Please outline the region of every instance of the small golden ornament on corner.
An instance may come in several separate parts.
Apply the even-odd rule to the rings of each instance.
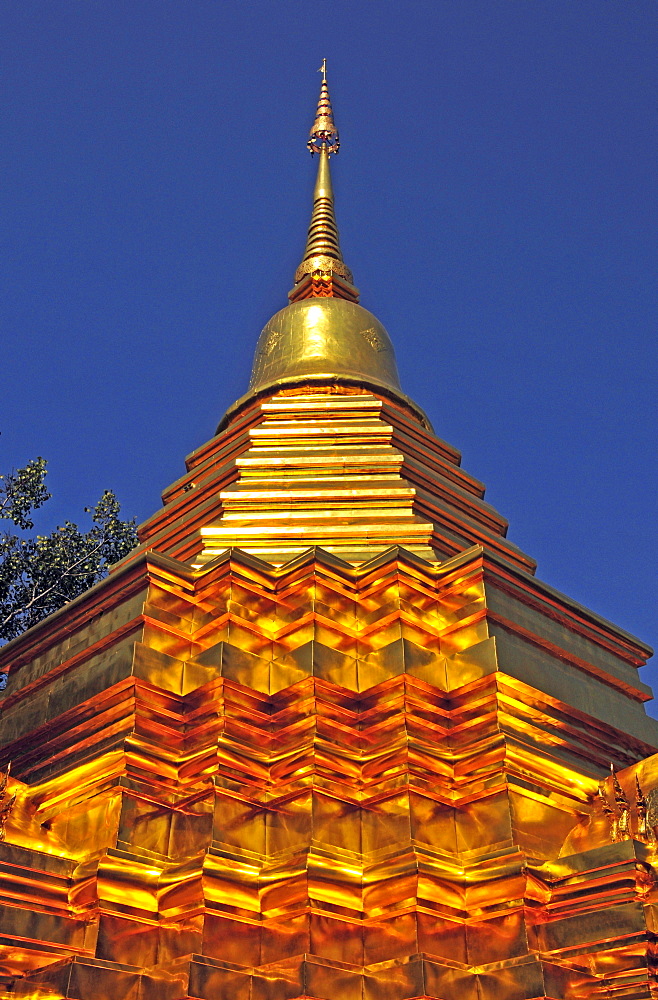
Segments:
[[[7,789],[11,767],[11,761],[0,778],[0,842],[4,841],[6,833],[6,824],[15,802],[16,798],[16,792],[7,797]]]

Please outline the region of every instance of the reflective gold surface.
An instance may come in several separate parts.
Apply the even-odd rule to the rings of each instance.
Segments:
[[[533,572],[534,562],[505,537],[507,523],[483,498],[483,485],[459,468],[460,454],[436,438],[421,422],[400,393],[394,401],[354,385],[346,385],[318,376],[318,383],[284,387],[258,399],[246,398],[242,408],[225,418],[226,431],[188,458],[189,473],[166,493],[167,508],[140,528],[141,542],[198,566],[234,545],[280,565],[313,544],[351,562],[361,562],[397,544],[430,561],[455,554],[475,542],[515,566]]]
[[[308,148],[312,155],[323,150],[327,150],[332,153],[338,153],[340,145],[338,132],[335,123],[327,84],[326,69],[326,59],[323,59],[322,65],[318,71],[322,74],[322,82],[315,119],[309,134]]]
[[[295,283],[300,282],[304,275],[318,273],[325,275],[335,273],[351,284],[353,280],[351,271],[344,264],[340,246],[339,237],[334,208],[334,198],[329,165],[329,152],[324,146],[319,153],[318,172],[313,197],[313,210],[303,259],[295,274]]]
[[[257,343],[250,385],[252,391],[285,379],[298,379],[302,376],[349,376],[362,383],[380,384],[394,391],[401,392],[393,348],[387,332],[374,315],[356,303],[336,298],[312,298],[292,303],[274,315],[263,330]]]
[[[236,549],[195,570],[162,554],[144,554],[58,616],[1,650],[0,665],[13,664],[3,706],[2,759],[14,761],[6,792],[16,797],[0,848],[0,949],[6,997],[113,998],[317,997],[452,998],[651,996],[655,892],[655,811],[650,808],[658,782],[658,726],[644,714],[635,674],[644,647],[591,615],[575,621],[580,609],[475,547],[437,564],[395,547],[357,567],[316,548],[278,568]],[[542,647],[551,669],[533,673],[532,652],[538,641],[514,612],[520,597],[552,637]],[[590,694],[587,714],[569,677],[584,676]],[[495,634],[502,619],[523,650]],[[615,840],[624,803],[629,803],[624,838]],[[571,659],[563,683],[552,677]]]
[[[330,275],[302,279],[301,298],[275,316],[259,340],[251,392],[225,416],[220,433],[187,458],[187,473],[164,493],[164,507],[140,528],[141,545],[100,584],[0,650],[0,670],[11,672],[0,702],[0,855],[0,998],[88,1000],[587,1000],[648,1000],[657,993],[658,725],[643,710],[650,693],[636,673],[651,652],[641,642],[534,578],[534,561],[506,539],[507,523],[484,499],[484,486],[461,469],[459,452],[438,438],[400,389],[388,334]],[[334,122],[325,114],[326,137],[315,123],[322,164]]]
[[[326,59],[319,70],[322,74],[322,83],[316,116],[307,145],[312,155],[319,153],[318,171],[313,197],[313,206],[306,246],[302,260],[295,274],[295,287],[289,297],[294,301],[300,298],[329,296],[358,301],[358,291],[353,285],[352,273],[343,262],[334,207],[334,198],[329,163],[331,155],[338,153],[340,146],[339,134],[335,124],[326,79]]]

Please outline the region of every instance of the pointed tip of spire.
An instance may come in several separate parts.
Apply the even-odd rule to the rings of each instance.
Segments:
[[[324,151],[330,155],[338,153],[340,145],[339,134],[335,124],[328,88],[326,74],[326,57],[318,71],[322,74],[322,80],[315,120],[309,134],[307,146],[312,155]]]

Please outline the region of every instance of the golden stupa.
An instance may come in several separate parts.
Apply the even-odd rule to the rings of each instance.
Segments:
[[[658,725],[643,709],[651,694],[636,673],[651,651],[643,643],[536,579],[534,561],[506,539],[507,523],[483,498],[483,485],[461,469],[459,452],[436,437],[422,411],[400,388],[391,341],[379,321],[361,305],[340,250],[329,164],[338,140],[324,72],[320,101],[308,144],[320,163],[308,241],[289,302],[266,326],[258,342],[249,392],[229,409],[213,438],[187,458],[187,473],[164,493],[164,507],[141,527],[141,545],[100,584],[1,649],[0,669],[11,671],[2,702],[0,806],[0,997],[94,1000],[492,1000],[656,997],[656,829],[658,822]]]

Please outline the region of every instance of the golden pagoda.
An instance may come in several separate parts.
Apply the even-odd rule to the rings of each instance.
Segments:
[[[424,413],[400,388],[390,336],[363,306],[340,249],[329,166],[339,144],[324,71],[320,99],[308,146],[319,162],[308,240],[287,305],[268,322],[258,341],[249,390],[224,416],[214,437],[187,458],[185,475],[164,492],[162,509],[141,527],[140,545],[108,578],[0,650],[0,669],[11,671],[2,699],[0,807],[0,997],[88,1000],[505,1000],[656,997],[658,724],[644,713],[651,691],[637,679],[649,647],[535,578],[534,561],[506,539],[507,521],[483,499],[484,486],[461,468],[459,452],[436,437]]]

